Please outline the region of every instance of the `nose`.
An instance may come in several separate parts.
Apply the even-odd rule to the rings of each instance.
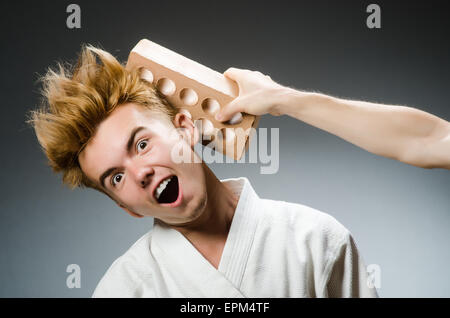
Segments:
[[[130,168],[131,171],[134,176],[136,181],[139,186],[144,188],[151,182],[151,178],[154,174],[154,169],[150,166],[137,163],[134,163]]]
[[[140,185],[143,189],[144,188],[149,184],[150,184],[150,176],[153,174],[148,173],[144,175],[143,176],[143,177],[139,179]]]

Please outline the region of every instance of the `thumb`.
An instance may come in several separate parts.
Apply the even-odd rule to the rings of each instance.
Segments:
[[[236,80],[236,79],[243,70],[234,67],[230,67],[224,72],[224,76],[228,77],[229,79]]]
[[[226,121],[233,117],[233,115],[239,112],[243,112],[244,110],[243,104],[238,97],[229,103],[223,108],[215,115],[215,119],[219,121]]]

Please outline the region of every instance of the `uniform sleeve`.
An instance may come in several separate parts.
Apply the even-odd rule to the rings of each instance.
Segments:
[[[332,298],[374,298],[378,297],[376,290],[369,282],[366,267],[359,253],[355,241],[349,232],[340,244],[339,243],[333,257],[328,267],[328,274],[324,288],[324,296]]]

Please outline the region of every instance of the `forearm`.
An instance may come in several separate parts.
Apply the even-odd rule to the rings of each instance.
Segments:
[[[289,88],[284,91],[278,109],[279,113],[288,115],[340,137],[372,153],[405,162],[414,165],[424,167],[448,167],[450,158],[448,122],[428,113],[410,107],[386,105],[367,102],[340,99],[321,94],[300,92]],[[448,153],[449,157],[445,158]]]

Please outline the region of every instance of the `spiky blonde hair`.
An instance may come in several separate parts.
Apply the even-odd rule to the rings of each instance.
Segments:
[[[135,103],[143,106],[147,109],[160,112],[173,119],[177,111],[154,86],[141,78],[141,70],[137,68],[128,70],[111,54],[101,49],[88,45],[83,45],[75,67],[58,64],[56,70],[49,68],[45,75],[41,77],[43,102],[37,110],[30,111],[27,123],[31,124],[35,131],[38,141],[48,159],[48,163],[55,173],[62,172],[62,181],[71,188],[82,187],[88,187],[104,192],[82,172],[78,159],[78,155],[94,135],[99,124],[104,120],[119,106],[126,103]]]

